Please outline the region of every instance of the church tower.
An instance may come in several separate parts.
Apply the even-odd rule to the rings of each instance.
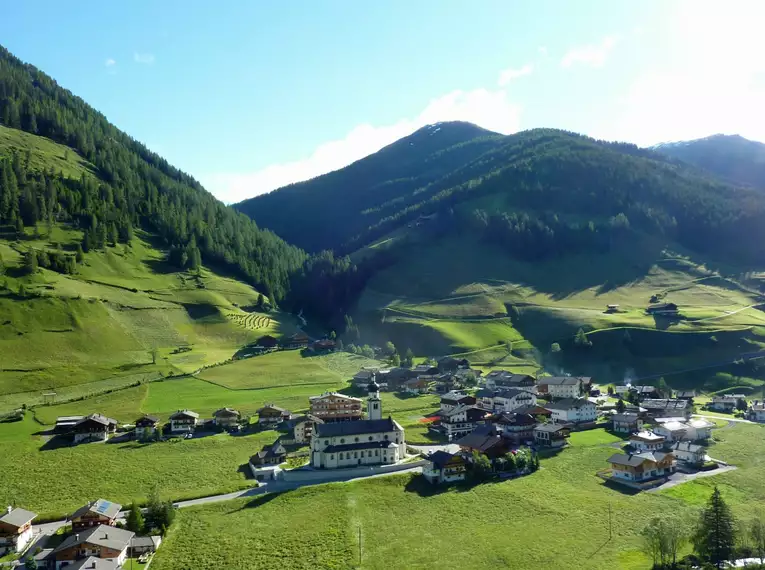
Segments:
[[[379,394],[380,387],[373,378],[368,387],[367,412],[369,420],[377,420],[382,419],[382,405]]]

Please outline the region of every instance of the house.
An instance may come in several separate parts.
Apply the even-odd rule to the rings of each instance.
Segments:
[[[86,416],[62,416],[57,418],[54,430],[55,433],[63,434],[64,433],[70,433],[77,422],[81,421]]]
[[[417,376],[431,376],[435,377],[439,374],[439,370],[437,366],[435,366],[428,364],[420,364],[415,366],[411,369],[412,373]]]
[[[594,403],[585,398],[567,398],[554,402],[550,403],[544,406],[552,412],[552,418],[554,422],[559,423],[564,422],[577,423],[592,422],[597,419],[597,408]]]
[[[524,390],[511,388],[507,389],[500,388],[494,392],[493,399],[493,411],[499,411],[510,412],[525,406],[534,406],[537,402],[537,398],[535,394]]]
[[[550,420],[552,417],[552,412],[549,410],[537,404],[535,405],[529,405],[520,407],[515,409],[514,412],[518,414],[528,414],[536,418],[541,418],[545,420]]]
[[[105,441],[116,431],[117,423],[115,419],[109,418],[100,414],[95,413],[81,419],[75,423],[71,430],[74,435],[74,443],[101,441]]]
[[[676,419],[670,419],[669,421],[659,422],[657,421],[657,425],[652,429],[656,434],[662,436],[668,443],[690,439],[687,437],[688,425],[685,423]]]
[[[87,558],[83,558],[70,564],[64,565],[62,564],[61,568],[66,568],[66,570],[120,570],[121,567],[111,559],[103,559],[92,556],[88,556]]]
[[[259,467],[273,465],[278,465],[282,463],[286,460],[286,450],[278,438],[273,444],[264,446],[261,451],[258,452],[250,458],[250,463],[252,466]]]
[[[415,378],[411,378],[407,380],[403,383],[403,392],[411,394],[419,394],[427,392],[429,380],[425,377],[421,375]]]
[[[606,308],[606,312],[609,313],[613,313],[618,312],[620,304],[607,304]]]
[[[629,392],[630,392],[631,386],[627,385],[616,385],[613,389],[614,394],[616,397],[626,399]]]
[[[621,433],[630,433],[638,431],[642,428],[643,422],[637,414],[629,413],[623,413],[619,414],[617,413],[611,417],[613,429],[614,432]]]
[[[549,423],[547,424],[538,424],[533,431],[535,444],[541,447],[556,448],[560,448],[566,445],[566,440],[570,435],[570,428],[560,424]]]
[[[739,400],[741,399],[745,400],[745,395],[741,394],[729,394],[731,395],[713,396],[712,401],[708,404],[708,408],[717,412],[732,413],[735,411]]]
[[[108,526],[114,526],[120,512],[122,505],[108,501],[104,499],[98,499],[97,501],[88,503],[79,509],[69,517],[71,522],[73,531],[77,531],[103,525]]]
[[[171,433],[188,433],[193,432],[199,421],[199,414],[189,410],[179,410],[170,416],[170,429]]]
[[[356,386],[365,386],[369,384],[374,378],[376,373],[378,372],[378,368],[363,368],[352,377],[352,383]]]
[[[459,368],[451,373],[457,382],[465,383],[468,377],[471,376],[477,381],[481,381],[482,379],[483,371],[475,369],[467,368]]]
[[[671,452],[676,458],[677,460],[693,466],[700,466],[704,464],[706,455],[706,448],[700,445],[694,444],[689,441],[676,441],[669,448]]]
[[[135,421],[135,436],[137,440],[149,440],[154,438],[157,432],[157,428],[159,424],[159,418],[149,415],[145,415]]]
[[[311,414],[307,414],[292,419],[293,425],[293,438],[296,443],[302,444],[310,442],[316,424],[324,423],[324,420]]]
[[[441,396],[440,403],[440,410],[443,412],[448,411],[460,405],[469,406],[475,406],[477,401],[474,396],[466,395],[465,393],[456,391],[451,391]]]
[[[143,555],[155,553],[159,547],[162,541],[162,536],[138,536],[133,538],[129,546],[128,552],[128,556],[132,558],[137,558]]]
[[[272,403],[268,403],[256,411],[258,415],[258,424],[265,427],[272,427],[291,418],[291,412]]]
[[[451,441],[455,438],[461,437],[473,431],[488,415],[488,411],[476,406],[465,405],[463,404],[449,410],[439,412],[440,420],[435,424],[431,426],[431,429],[444,435]]]
[[[459,369],[469,369],[470,365],[469,361],[466,359],[460,359],[448,356],[442,358],[437,361],[437,366],[440,372],[453,372]]]
[[[368,419],[318,424],[311,439],[311,465],[315,468],[332,469],[365,465],[394,464],[404,459],[406,455],[406,446],[404,430],[393,418],[382,419],[382,403],[379,396],[379,385],[373,380],[368,386],[367,411]]]
[[[396,367],[386,370],[381,370],[375,377],[375,381],[381,385],[387,385],[387,389],[390,391],[394,391],[403,390],[405,382],[413,378],[417,378],[417,374],[410,369],[402,367]],[[369,381],[364,384],[364,387],[369,384]]]
[[[330,352],[335,350],[336,346],[335,340],[327,339],[322,339],[312,342],[309,347],[312,351],[321,353],[322,352]]]
[[[267,349],[272,349],[278,347],[278,340],[274,337],[270,335],[264,335],[257,339],[255,345]]]
[[[310,414],[326,422],[339,421],[359,420],[363,418],[362,399],[349,396],[335,392],[326,392],[319,396],[313,396],[309,398]]]
[[[540,395],[548,395],[553,398],[577,398],[584,394],[589,392],[589,388],[591,383],[591,379],[587,377],[542,377],[538,379],[538,391]]]
[[[514,444],[517,445],[534,439],[534,429],[538,422],[535,417],[529,414],[525,414],[513,412],[503,412],[486,418],[486,422],[495,426],[502,436],[513,441]]]
[[[303,349],[307,347],[310,341],[309,337],[305,333],[299,332],[285,338],[282,342],[282,346],[286,349]]]
[[[674,313],[678,312],[678,306],[674,303],[656,303],[649,305],[646,309],[646,313],[651,314]]]
[[[499,432],[494,426],[486,425],[477,428],[457,441],[456,443],[465,454],[472,454],[474,451],[486,455],[490,460],[503,455],[509,451],[509,444],[507,440],[501,436]]]
[[[690,418],[692,411],[692,407],[687,400],[667,399],[646,399],[641,402],[640,406],[646,410],[645,412],[647,416],[652,418],[661,417],[682,417],[686,419]]]
[[[111,561],[119,567],[124,563],[127,557],[127,551],[131,540],[134,536],[133,532],[111,526],[99,525],[79,532],[75,532],[63,540],[59,546],[54,549],[53,553],[57,570],[84,558],[93,557]]]
[[[608,461],[611,465],[612,479],[630,482],[643,482],[665,477],[674,472],[676,464],[673,454],[659,451],[647,451],[634,454],[626,454],[618,453],[611,456]]]
[[[712,422],[703,418],[694,418],[685,422],[688,427],[686,434],[687,439],[691,441],[695,441],[708,440],[711,436],[711,431],[716,425]]]
[[[678,399],[693,401],[697,394],[696,394],[695,390],[682,390],[675,393],[675,398]]]
[[[432,484],[437,484],[450,483],[464,480],[466,473],[466,461],[461,455],[439,450],[427,457],[422,472],[423,477]]]
[[[631,447],[639,452],[648,451],[657,451],[663,449],[665,442],[665,437],[647,430],[645,430],[633,434],[630,436],[629,443]]]
[[[747,417],[750,421],[761,422],[765,422],[765,402],[755,400],[750,406],[747,412]]]
[[[515,374],[505,370],[495,370],[490,372],[484,377],[483,382],[486,388],[493,389],[503,387],[521,389],[532,392],[536,392],[536,381],[533,376],[522,374]]]
[[[655,386],[632,386],[633,390],[637,393],[639,399],[659,399],[663,396]]]
[[[33,537],[32,521],[37,515],[36,513],[19,508],[15,508],[8,506],[4,514],[0,518],[0,557],[5,551],[14,552],[23,552]]]
[[[237,426],[241,417],[240,412],[231,408],[226,407],[216,410],[213,414],[213,423],[217,426],[225,429]]]

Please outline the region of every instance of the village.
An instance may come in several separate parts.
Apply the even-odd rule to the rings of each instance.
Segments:
[[[295,486],[414,470],[431,486],[476,485],[490,479],[508,479],[532,474],[547,457],[564,452],[572,432],[604,429],[621,439],[602,468],[593,474],[610,486],[630,492],[648,491],[736,468],[707,454],[716,423],[698,413],[695,391],[674,391],[655,386],[608,386],[602,390],[589,377],[531,375],[502,370],[484,371],[472,368],[467,360],[447,357],[411,367],[365,367],[349,379],[348,390],[321,393],[309,398],[305,409],[294,413],[275,402],[259,407],[256,417],[248,418],[232,407],[219,408],[207,420],[191,409],[179,409],[164,424],[157,416],[145,415],[126,426],[95,411],[88,416],[61,416],[52,432],[62,445],[90,445],[120,438],[146,443],[181,440],[225,432],[234,438],[245,432],[274,430],[278,435],[272,443],[254,451],[247,466],[254,485],[265,492],[279,492],[278,483]],[[34,523],[37,514],[20,507],[9,507],[0,519],[0,552],[19,552],[19,560],[34,560],[34,568],[111,570],[121,568],[127,559],[146,562],[161,544],[163,528],[147,526],[143,535],[127,528],[122,505],[96,497],[60,524],[52,544],[39,539]],[[423,394],[438,394],[440,407],[421,420],[426,425],[432,445],[408,445],[404,427],[384,411],[381,392],[392,392],[411,399]],[[765,404],[737,393],[705,398],[704,409],[714,413],[737,414],[731,421],[765,422]]]

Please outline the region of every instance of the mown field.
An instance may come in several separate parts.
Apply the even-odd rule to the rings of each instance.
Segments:
[[[573,434],[570,448],[542,462],[541,471],[517,480],[434,492],[413,476],[395,476],[345,484],[325,485],[272,496],[183,510],[152,564],[158,570],[231,568],[250,569],[284,566],[292,568],[431,568],[436,559],[441,566],[467,568],[540,568],[645,569],[651,564],[641,549],[639,530],[655,515],[666,514],[690,524],[716,483],[732,506],[736,515],[744,519],[765,502],[765,490],[761,483],[765,475],[763,426],[742,425],[715,431],[714,455],[740,464],[740,470],[690,483],[659,493],[626,494],[609,487],[594,475],[614,449],[610,444],[618,440],[600,430]],[[612,508],[613,538],[609,540],[608,509]],[[362,563],[358,564],[358,538],[361,529]]]

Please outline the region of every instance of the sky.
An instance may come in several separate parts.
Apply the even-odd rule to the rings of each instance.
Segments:
[[[761,31],[765,8],[763,0],[644,0],[640,2],[537,0],[387,0],[379,3],[350,0],[296,0],[286,3],[256,1],[136,0],[125,2],[39,0],[8,4],[0,21],[0,43],[21,59],[38,67],[107,116],[111,122],[201,181],[219,199],[231,203],[343,167],[430,123],[461,119],[504,134],[537,127],[561,128],[604,139],[629,141],[642,146],[727,133],[765,142],[765,35]]]

